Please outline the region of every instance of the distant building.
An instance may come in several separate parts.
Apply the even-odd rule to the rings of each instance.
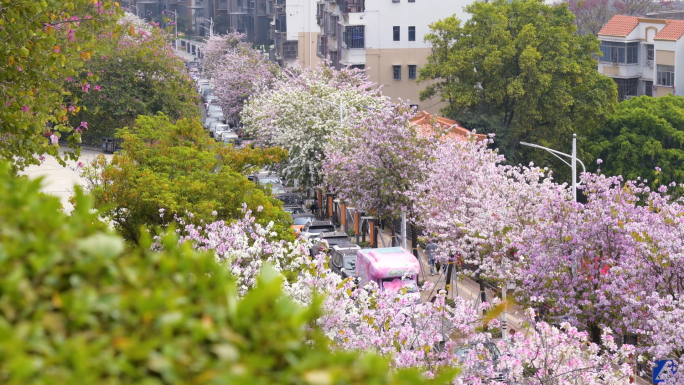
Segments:
[[[126,0],[120,2],[122,7],[129,10],[138,16],[149,21],[160,19],[162,14],[166,11],[177,12],[180,19],[179,25],[183,26],[179,29],[179,33],[187,33],[191,32],[196,35],[208,35],[210,25],[209,20],[215,17],[215,12],[219,7],[220,0]]]
[[[644,18],[618,15],[613,17],[598,33],[601,44],[602,55],[599,59],[598,71],[613,78],[617,84],[619,101],[635,96],[647,95],[657,97],[669,94],[684,95],[684,27],[684,20]]]

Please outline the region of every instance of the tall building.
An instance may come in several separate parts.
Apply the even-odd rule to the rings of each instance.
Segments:
[[[246,39],[251,42],[262,45],[271,44],[272,39],[270,35],[270,30],[274,15],[274,2],[278,0],[227,0],[227,12],[229,20],[228,24],[231,31],[235,30],[246,35]]]
[[[416,84],[418,72],[427,62],[427,58],[432,52],[431,48],[424,40],[425,35],[429,33],[429,24],[455,14],[463,16],[462,8],[469,2],[464,0],[321,0],[316,3],[316,21],[319,27],[315,54],[320,58],[328,58],[334,67],[346,66],[365,69],[371,80],[379,84],[384,94],[395,99],[410,100],[411,104],[419,105],[419,92],[424,86]],[[438,110],[438,104],[434,101],[418,107],[433,113]]]
[[[273,47],[270,53],[271,59],[277,62],[282,66],[298,66],[302,68],[318,65],[320,58],[317,54],[317,46],[319,27],[316,17],[316,0],[276,0],[274,19],[271,25],[271,36],[273,40]]]
[[[684,95],[684,26],[684,21],[680,20],[645,18],[618,15],[613,17],[598,33],[602,55],[599,59],[598,72],[613,78],[617,84],[619,101],[635,96],[647,95],[657,97],[669,94]]]

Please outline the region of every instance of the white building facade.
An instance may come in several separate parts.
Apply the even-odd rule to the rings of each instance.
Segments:
[[[283,65],[297,64],[301,67],[316,65],[322,60],[327,59],[338,69],[344,66],[365,69],[371,80],[381,85],[383,93],[395,99],[410,100],[411,104],[419,105],[419,91],[425,87],[416,83],[418,72],[427,62],[432,48],[424,42],[425,35],[429,33],[429,24],[455,14],[464,21],[463,7],[473,0],[287,0],[283,7],[276,6],[277,12],[284,14],[285,29],[277,13],[273,24],[274,52],[271,58]],[[439,109],[438,101],[431,101],[417,107],[433,112]],[[296,40],[297,50],[291,48]],[[275,0],[277,4],[286,0]]]
[[[644,95],[658,97],[669,94],[684,95],[684,26],[684,20],[653,19],[619,15],[614,17],[597,33],[601,43],[602,55],[599,59],[598,72],[613,78],[618,86],[618,99],[622,100]]]

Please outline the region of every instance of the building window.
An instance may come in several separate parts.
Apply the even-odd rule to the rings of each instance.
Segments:
[[[408,29],[408,41],[415,41],[415,26],[409,26]]]
[[[628,79],[614,78],[617,85],[618,93],[618,100],[621,101],[625,100],[638,95],[638,90],[639,78],[634,78]]]
[[[417,66],[415,65],[408,65],[408,79],[414,80],[417,76]]]
[[[393,3],[398,3],[401,1],[399,0],[392,0]]]
[[[623,43],[608,41],[602,41],[600,46],[602,54],[600,61],[605,62],[629,64],[634,64],[638,63],[638,54],[639,42],[629,43]]]
[[[646,60],[654,60],[654,45],[650,44],[646,45]]]
[[[352,65],[348,67],[351,69],[365,70],[365,65],[363,64],[355,64],[357,65]]]
[[[393,70],[393,79],[396,80],[401,80],[401,66],[399,65],[394,65],[392,66]]]
[[[415,0],[408,0],[409,3],[415,3]]]
[[[394,26],[393,29],[393,41],[400,41],[400,27],[398,26]]]
[[[661,65],[657,65],[657,85],[662,86],[674,86],[674,66]]]
[[[345,26],[345,32],[344,41],[347,46],[347,48],[352,49],[365,48],[364,26]]]
[[[415,112],[416,111],[418,110],[419,106],[418,104],[409,104],[410,109]]]

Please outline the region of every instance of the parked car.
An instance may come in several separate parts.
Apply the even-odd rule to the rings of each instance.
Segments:
[[[264,185],[267,184],[282,184],[281,180],[277,173],[273,171],[264,171],[257,173],[254,177],[254,183]]]
[[[270,187],[272,195],[275,197],[275,196],[286,193],[287,192],[282,184],[278,183],[274,184],[266,184]]]
[[[348,243],[331,246],[330,255],[330,261],[329,266],[331,271],[339,275],[344,279],[350,277],[357,278],[356,265],[357,252],[360,248],[357,244]]]
[[[206,117],[204,120],[203,125],[204,129],[209,129],[209,126],[211,122],[217,121],[219,120],[218,117]]]
[[[219,132],[217,133],[219,140],[218,138],[219,141],[227,144],[231,144],[234,146],[240,146],[242,143],[241,139],[234,132],[230,131],[222,131],[224,132]]]
[[[299,195],[300,194],[292,193],[284,193],[286,194],[281,194],[275,197],[280,200],[285,204],[288,205],[302,205],[303,201]]]
[[[208,96],[205,99],[205,107],[207,107],[214,104],[218,101],[218,98],[214,95],[213,94]]]
[[[207,113],[212,112],[223,112],[222,108],[220,106],[216,105],[208,104],[206,108]]]
[[[300,205],[288,205],[286,204],[282,206],[283,211],[284,211],[292,215],[302,214],[306,214],[306,212],[302,206]]]
[[[237,136],[230,127],[226,124],[220,123],[222,124],[218,124],[212,128],[210,126],[210,130],[213,134],[216,139],[220,138],[222,133],[226,132],[234,134],[236,138]]]
[[[307,239],[315,236],[321,233],[326,232],[333,232],[336,230],[334,225],[329,221],[314,221],[306,224],[299,235]]]
[[[209,133],[212,138],[216,137],[216,127],[220,125],[226,125],[219,120],[215,120],[215,121],[210,122],[208,126]]]
[[[310,250],[310,254],[312,257],[321,252],[326,252],[330,250],[333,246],[341,244],[347,244],[352,242],[349,237],[346,233],[337,231],[332,231],[330,232],[322,232],[312,238],[314,243]]]
[[[208,112],[208,117],[214,117],[216,118],[223,123],[225,123],[225,119],[223,113],[221,112],[210,112],[209,114]]]
[[[207,97],[213,95],[213,91],[210,87],[209,89],[203,89],[201,93],[201,97],[202,101],[206,103]]]
[[[315,215],[311,214],[303,213],[301,214],[293,214],[292,216],[294,223],[292,227],[293,231],[297,234],[301,233],[306,225],[311,222],[315,222]]]

